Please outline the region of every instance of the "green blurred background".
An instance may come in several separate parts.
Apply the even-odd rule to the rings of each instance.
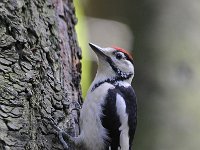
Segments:
[[[194,0],[120,0],[75,0],[76,11],[79,21],[77,27],[78,37],[79,43],[83,51],[83,66],[82,85],[83,95],[85,96],[88,87],[95,74],[96,68],[96,64],[94,55],[88,46],[88,42],[92,42],[100,46],[105,47],[115,45],[131,51],[133,54],[135,65],[135,77],[133,81],[133,86],[136,92],[138,100],[138,125],[135,137],[134,146],[134,150],[200,150],[200,0]]]

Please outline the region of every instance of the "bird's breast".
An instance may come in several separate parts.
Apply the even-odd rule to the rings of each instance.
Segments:
[[[84,143],[87,143],[87,146],[86,146],[88,150],[92,150],[96,149],[99,150],[104,149],[105,143],[104,139],[107,139],[107,134],[105,129],[102,125],[101,119],[102,113],[102,105],[104,104],[106,95],[109,94],[106,92],[110,91],[107,89],[111,89],[115,87],[113,85],[108,83],[104,83],[93,91],[88,93],[82,107],[80,115],[80,125],[82,137],[84,137]]]

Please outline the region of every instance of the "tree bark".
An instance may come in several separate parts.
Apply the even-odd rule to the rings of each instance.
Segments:
[[[54,130],[50,125],[46,117],[53,118],[58,126],[69,133],[73,136],[77,136],[79,131],[78,124],[78,111],[74,108],[77,108],[81,102],[80,86],[81,58],[81,51],[78,45],[74,27],[77,21],[75,14],[75,9],[72,0],[4,0],[0,2],[0,150],[14,150],[31,149],[35,150],[42,149],[63,149]],[[69,149],[74,149],[72,145]]]

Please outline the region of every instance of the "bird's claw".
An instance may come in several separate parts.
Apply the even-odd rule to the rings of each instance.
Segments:
[[[69,146],[68,148],[68,145],[65,141],[63,137],[65,135],[69,135],[66,133],[56,125],[55,120],[52,118],[46,117],[46,118],[49,122],[52,127],[57,131],[58,135],[60,141],[63,146],[64,150],[68,150]]]

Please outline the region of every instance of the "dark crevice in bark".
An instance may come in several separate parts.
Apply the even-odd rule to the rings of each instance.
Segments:
[[[73,110],[81,99],[79,81],[80,83],[80,66],[80,62],[81,54],[80,49],[77,44],[74,26],[75,25],[74,16],[74,7],[71,1],[54,0],[52,1],[35,0],[31,1],[13,0],[6,3],[1,2],[0,13],[0,42],[0,115],[0,149],[54,149],[62,149],[62,148],[55,133],[45,120],[45,116],[54,118],[61,128],[67,131],[74,136],[78,134],[77,122],[78,112]],[[65,4],[68,7],[67,14],[61,9]],[[60,22],[59,13],[62,13],[65,19]]]

